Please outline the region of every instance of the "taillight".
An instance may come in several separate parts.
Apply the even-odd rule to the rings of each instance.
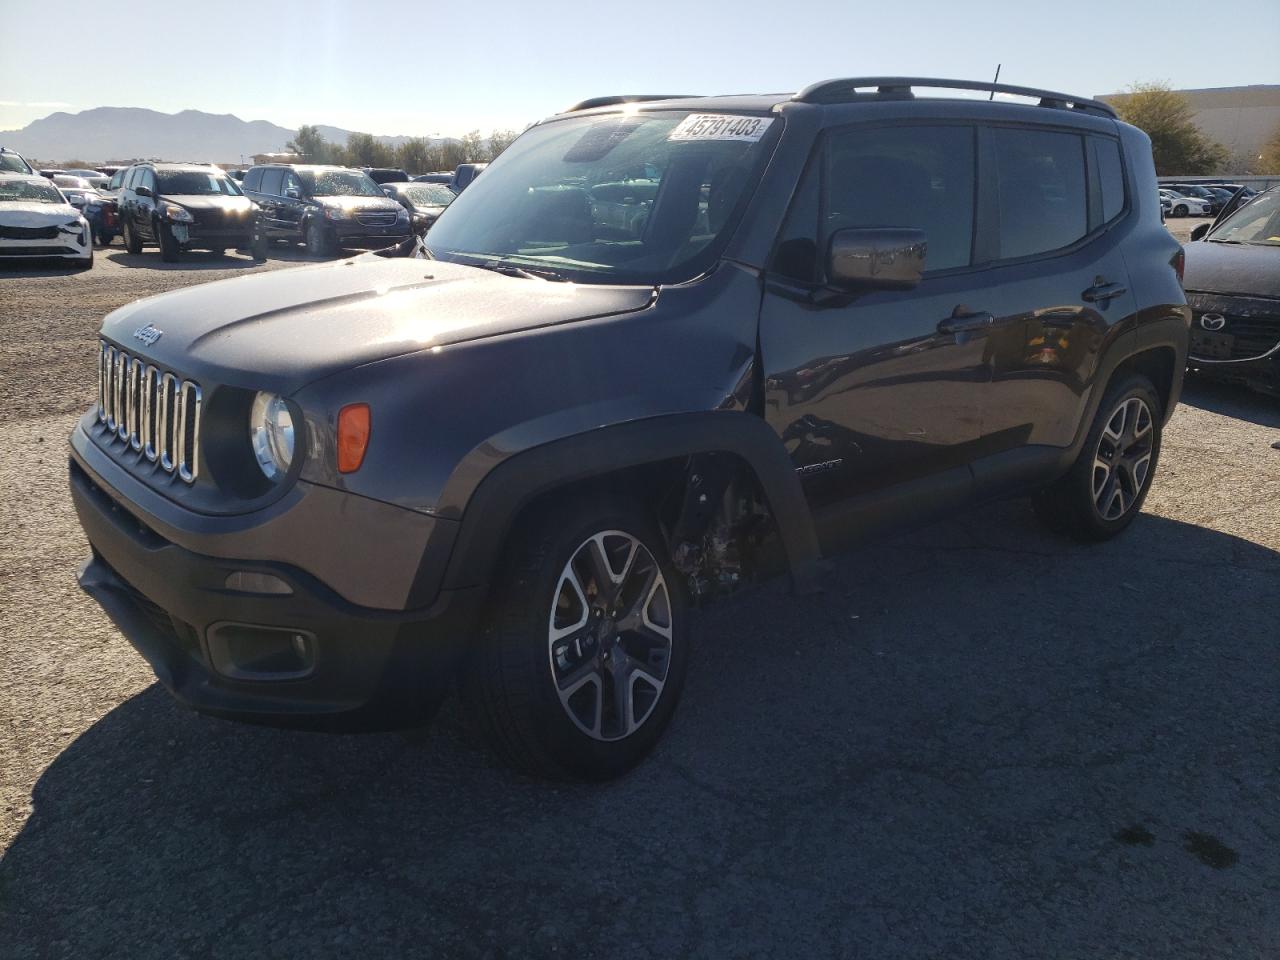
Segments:
[[[340,473],[350,473],[360,469],[367,447],[371,430],[371,414],[368,404],[359,403],[346,406],[340,410],[337,423],[337,465]]]
[[[1180,247],[1171,262],[1180,285],[1183,283],[1185,263],[1185,251]]]

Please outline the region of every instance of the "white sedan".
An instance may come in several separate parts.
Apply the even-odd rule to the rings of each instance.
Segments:
[[[1175,217],[1196,216],[1210,216],[1209,203],[1201,198],[1184,196],[1171,190],[1162,189],[1160,193],[1162,199],[1168,199],[1170,206],[1170,215]]]
[[[93,244],[90,226],[87,221],[49,180],[39,175],[0,174],[0,259],[66,259],[81,267],[91,267],[93,262]]]

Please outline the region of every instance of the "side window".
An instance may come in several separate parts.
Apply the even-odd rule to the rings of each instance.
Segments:
[[[995,128],[991,131],[998,186],[999,220],[999,258],[1014,259],[1048,252],[1069,246],[1084,237],[1088,231],[1086,174],[1082,136],[1075,134],[1032,129]]]
[[[819,248],[824,251],[834,230],[862,227],[903,227],[923,230],[927,240],[926,270],[930,272],[970,265],[972,254],[976,186],[975,129],[965,126],[928,125],[846,129],[832,134],[827,143]]]
[[[303,193],[303,189],[301,181],[291,169],[284,172],[282,187],[279,192],[282,195],[286,194],[289,189],[293,188],[297,190],[300,197]]]
[[[140,185],[148,187],[154,195],[156,191],[156,181],[154,171],[148,168],[143,168],[140,179]]]
[[[284,171],[280,168],[268,168],[263,172],[261,192],[265,194],[276,196],[282,195],[282,191],[281,187]]]
[[[1094,137],[1090,139],[1094,149],[1101,195],[1102,211],[1102,223],[1108,223],[1120,214],[1123,209],[1125,201],[1125,182],[1119,145],[1117,141],[1108,138]]]
[[[132,167],[127,169],[124,185],[125,189],[133,189],[136,185],[139,172],[139,168]]]
[[[263,170],[260,168],[252,168],[246,174],[244,180],[244,188],[250,190],[255,191],[259,191]]]
[[[121,187],[124,177],[128,171],[126,169],[115,172],[112,177],[108,185],[108,189],[117,190]]]

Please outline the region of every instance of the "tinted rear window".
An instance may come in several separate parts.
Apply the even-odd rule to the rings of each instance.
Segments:
[[[1082,137],[1074,134],[1028,129],[995,128],[992,132],[998,179],[1000,242],[1000,258],[1006,259],[1020,258],[1064,248],[1083,238],[1087,232],[1086,176]]]
[[[269,168],[263,172],[262,181],[261,192],[270,195],[282,195],[281,189],[284,171],[280,168]]]
[[[262,168],[252,168],[246,174],[244,180],[244,185],[246,189],[255,190],[259,190],[263,172]]]
[[[1094,137],[1093,141],[1095,149],[1102,199],[1102,210],[1103,222],[1109,222],[1120,214],[1124,206],[1125,198],[1125,183],[1119,145],[1115,140]]]

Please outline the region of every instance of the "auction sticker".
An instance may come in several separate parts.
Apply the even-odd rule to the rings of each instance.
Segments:
[[[759,141],[772,123],[772,118],[726,115],[689,115],[668,136],[668,141],[735,141],[754,142]]]

